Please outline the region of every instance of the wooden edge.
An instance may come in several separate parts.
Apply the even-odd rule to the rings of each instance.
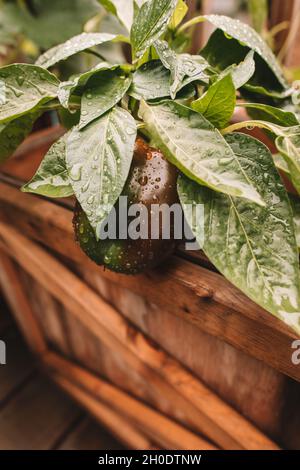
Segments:
[[[33,314],[31,306],[27,298],[17,271],[11,259],[5,254],[0,245],[0,283],[7,302],[10,307],[30,349],[37,354],[42,354],[47,350],[47,346],[43,336]]]
[[[17,158],[27,153],[32,152],[38,149],[44,145],[50,145],[62,136],[65,132],[64,128],[60,125],[56,125],[56,126],[48,128],[38,131],[34,132],[27,138],[24,141],[18,148],[11,158]]]
[[[158,270],[152,271],[139,276],[125,276],[102,270],[88,259],[75,243],[72,228],[72,215],[71,211],[46,200],[27,194],[20,195],[18,190],[5,183],[0,183],[0,197],[1,219],[11,224],[27,236],[41,242],[56,252],[66,257],[74,263],[81,266],[98,276],[102,276],[110,281],[135,292],[152,302],[191,323],[203,331],[228,343],[249,355],[263,361],[280,372],[300,381],[300,368],[291,363],[291,346],[297,335],[287,326],[252,302],[220,275],[198,265],[173,257]],[[166,290],[170,295],[165,295]]]
[[[128,361],[128,366],[136,368],[139,374],[144,374],[147,380],[159,381],[162,387],[168,384],[171,392],[175,390],[182,407],[181,413],[189,413],[188,419],[196,429],[223,448],[232,449],[279,449],[276,445],[238,413],[220,399],[169,355],[154,346],[146,337],[133,327],[112,307],[80,280],[71,272],[41,248],[21,235],[15,230],[0,222],[0,238],[6,246],[8,251],[14,259],[56,298],[83,324],[96,336],[110,348],[112,348]]]
[[[145,434],[152,438],[166,449],[200,450],[216,450],[216,447],[206,441],[173,421],[122,391],[116,387],[108,383],[59,355],[55,353],[50,352],[42,356],[43,363],[49,368],[62,375],[76,385],[83,388],[89,393],[100,399],[108,405],[124,415],[139,428],[143,429]]]
[[[109,408],[109,407],[93,397],[85,391],[61,375],[53,372],[50,377],[66,392],[97,419],[100,423],[105,425],[116,437],[119,440],[131,449],[138,450],[150,450],[155,448],[152,442],[122,416]]]

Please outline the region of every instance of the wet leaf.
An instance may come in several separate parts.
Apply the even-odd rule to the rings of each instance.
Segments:
[[[128,175],[132,159],[137,130],[135,121],[129,113],[121,108],[115,107],[100,118],[94,121],[81,131],[77,127],[72,130],[67,142],[67,166],[72,186],[78,201],[85,212],[97,236],[103,222],[116,202],[122,191]]]
[[[159,98],[168,97],[170,93],[170,72],[162,64],[159,60],[155,60],[146,63],[139,67],[133,75],[133,81],[129,91],[129,95],[139,100],[143,99],[147,101]]]
[[[259,55],[272,71],[276,78],[283,88],[287,88],[288,86],[280,66],[274,54],[267,44],[257,32],[248,25],[236,19],[221,15],[205,15],[204,18],[231,37],[232,37],[247,47],[255,51]]]
[[[162,36],[167,29],[170,20],[175,10],[177,4],[177,0],[150,0],[143,4],[134,20],[131,31],[131,41],[133,52],[133,56],[137,58],[141,58],[147,49],[158,39]]]
[[[106,62],[102,62],[86,72],[77,75],[72,77],[69,81],[65,81],[60,83],[58,91],[58,98],[63,107],[68,108],[70,100],[72,94],[78,90],[83,90],[83,88],[91,77],[100,72],[106,70],[113,70],[119,67],[119,65],[111,65]]]
[[[177,27],[182,21],[186,15],[188,11],[188,7],[185,2],[184,0],[178,0],[176,8],[173,14],[169,24],[169,28],[174,31]]]
[[[205,219],[204,224],[205,233],[203,249],[210,260],[225,277],[258,304],[293,328],[296,332],[300,334],[300,290],[298,254],[292,213],[287,194],[273,163],[272,157],[269,151],[263,144],[249,136],[241,134],[233,134],[226,137],[234,153],[238,156],[243,169],[266,203],[266,207],[261,207],[246,200],[221,194],[196,184],[184,177],[180,178],[178,188],[182,204],[204,204]],[[200,227],[193,231],[197,238]],[[190,218],[190,212],[185,210],[187,218]],[[192,228],[194,220],[188,220]]]
[[[110,109],[114,107],[123,97],[126,93],[132,81],[131,77],[125,77],[127,76],[117,74],[111,71],[107,71],[91,78],[87,84],[87,88],[82,97],[81,104],[81,117],[79,125],[80,130],[97,118],[101,116]]]
[[[226,34],[218,28],[210,37],[207,44],[201,52],[201,54],[217,71],[221,72],[235,64],[237,65],[245,60],[246,54],[250,52],[251,48],[242,43],[230,36]],[[284,99],[290,91],[287,84],[282,85],[283,79],[279,80],[263,58],[257,53],[254,54],[255,68],[255,72],[243,88],[242,91],[244,94],[244,88],[249,92],[263,95],[280,99]]]
[[[204,95],[191,104],[192,109],[204,115],[204,117],[210,121],[214,126],[220,129],[224,128],[230,119],[234,111],[236,102],[236,94],[234,85],[230,73],[228,75],[222,78],[211,86]]]
[[[32,180],[22,187],[22,192],[28,192],[54,198],[61,197],[67,197],[74,194],[70,181],[66,165],[66,142],[67,134],[63,136],[55,143],[54,143],[45,156]]]
[[[166,41],[157,40],[154,45],[163,65],[171,72],[170,83],[170,95],[172,99],[175,99],[177,92],[182,88],[183,84],[191,83],[193,81],[202,81],[205,83],[209,83],[209,77],[205,71],[209,66],[208,62],[200,56],[185,54],[178,54],[169,47]]]
[[[38,116],[37,112],[32,114],[27,114],[5,124],[0,124],[0,163],[2,163],[11,156],[28,134],[31,132],[33,125]]]
[[[247,84],[255,72],[254,52],[250,51],[246,56],[245,59],[238,64],[234,64],[226,69],[221,76],[226,75],[229,73],[231,74],[234,85],[236,89],[238,89]]]
[[[39,58],[36,62],[36,64],[44,68],[48,68],[63,60],[65,60],[74,55],[85,50],[108,42],[115,41],[121,41],[125,38],[114,34],[104,33],[82,33],[70,39],[64,43],[54,47],[50,49],[42,55]]]
[[[299,198],[289,194],[289,198],[291,205],[293,213],[295,230],[297,245],[300,250],[300,202]]]
[[[98,0],[107,10],[117,16],[120,21],[126,28],[130,32],[133,20],[134,14],[134,0]]]
[[[144,121],[153,141],[164,153],[167,159],[180,169],[185,175],[201,184],[205,184],[214,190],[249,199],[259,204],[263,203],[257,191],[245,175],[238,158],[234,153],[229,145],[214,126],[200,114],[176,102],[168,101],[159,105],[151,106],[142,101],[140,109],[140,116]]]
[[[295,126],[299,125],[299,122],[296,116],[293,112],[287,111],[268,105],[257,103],[239,103],[239,106],[244,107],[248,110],[249,108],[251,116],[256,119],[265,120],[275,124],[288,127]]]
[[[38,107],[46,103],[56,97],[59,83],[58,79],[51,73],[37,66],[26,64],[14,64],[0,68],[0,87],[1,91],[0,114],[0,122],[6,122],[14,119],[29,112],[36,111]]]
[[[298,133],[293,135],[293,134],[282,136],[277,137],[276,141],[276,145],[278,150],[284,157],[288,165],[290,172],[291,180],[300,195],[300,133]]]

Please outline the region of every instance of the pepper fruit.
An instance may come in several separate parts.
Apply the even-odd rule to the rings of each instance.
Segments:
[[[147,239],[115,239],[97,240],[94,232],[85,213],[77,202],[75,209],[73,222],[76,239],[85,253],[96,263],[116,272],[126,274],[136,274],[156,266],[172,253],[178,243],[174,238],[173,220],[171,223],[169,239],[162,239],[162,217],[158,215],[159,219],[158,239],[152,239],[150,235]],[[178,173],[176,168],[168,162],[160,151],[149,146],[142,138],[138,137],[136,141],[132,164],[122,195],[128,197],[128,207],[133,204],[142,204],[147,208],[148,226],[149,235],[151,232],[151,205],[155,204],[171,206],[175,203],[179,203],[176,187]],[[115,207],[118,212],[118,202]]]

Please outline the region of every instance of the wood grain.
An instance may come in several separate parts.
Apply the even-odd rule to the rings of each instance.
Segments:
[[[22,284],[15,266],[11,259],[0,249],[0,281],[2,288],[2,290],[11,309],[14,313],[15,318],[25,338],[30,349],[38,354],[42,354],[47,348],[46,343],[36,323],[34,315],[31,306],[23,289]]]
[[[64,429],[72,423],[80,414],[78,407],[67,397],[47,380],[39,376],[32,380],[15,396],[14,396],[0,412],[0,428],[2,431],[0,435],[0,449],[4,450],[19,450],[21,445],[24,450],[39,450],[51,448],[59,437]]]
[[[103,424],[122,442],[131,449],[136,450],[145,449],[145,450],[153,448],[153,444],[127,421],[120,415],[110,409],[98,400],[94,398],[89,394],[65,378],[57,374],[53,374],[52,377],[59,386],[69,394],[81,405],[91,413],[99,422]]]
[[[85,417],[81,421],[74,429],[72,429],[57,449],[62,450],[99,450],[97,451],[103,450],[107,451],[112,450],[121,450],[122,446],[113,436],[103,429],[99,429],[99,426],[93,418]]]
[[[144,336],[128,324],[117,311],[105,302],[67,269],[39,247],[28,240],[13,229],[0,222],[0,237],[7,250],[18,262],[25,269],[68,308],[69,312],[72,313],[107,345],[114,349],[118,348],[119,354],[127,361],[129,367],[138,369],[140,375],[144,375],[147,381],[157,383],[165,388],[168,384],[168,394],[172,390],[176,392],[177,400],[181,405],[177,411],[179,416],[224,448],[277,448],[274,444],[237,413],[211,392],[168,355],[154,347]],[[68,295],[71,289],[72,296]]]
[[[48,353],[42,357],[43,362],[51,369],[62,375],[78,386],[84,388],[88,392],[107,404],[110,409],[114,409],[122,415],[124,415],[147,435],[157,441],[167,449],[177,449],[190,450],[194,449],[211,450],[216,448],[203,439],[190,432],[169,419],[110,384],[93,375],[56,354]]]
[[[159,269],[139,276],[124,276],[102,270],[87,259],[74,242],[71,220],[73,214],[67,209],[33,196],[25,194],[20,197],[19,191],[4,183],[0,183],[0,198],[1,218],[15,226],[18,230],[50,247],[58,253],[68,257],[76,265],[84,266],[87,271],[94,272],[96,276],[100,276],[141,295],[150,303],[154,302],[173,314],[185,319],[201,330],[230,344],[249,355],[265,362],[277,370],[300,381],[300,369],[291,363],[291,344],[297,337],[288,327],[252,302],[220,275],[191,262],[174,257]]]

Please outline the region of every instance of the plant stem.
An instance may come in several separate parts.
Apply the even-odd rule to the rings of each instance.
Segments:
[[[101,59],[102,61],[106,62],[106,60],[104,56],[103,56],[99,53],[93,50],[89,49],[84,51],[82,51],[88,54],[96,56],[96,57]]]
[[[178,34],[182,33],[183,32],[187,29],[201,22],[203,22],[207,20],[202,16],[204,15],[200,15],[200,16],[195,17],[190,20],[182,25],[178,30]]]

